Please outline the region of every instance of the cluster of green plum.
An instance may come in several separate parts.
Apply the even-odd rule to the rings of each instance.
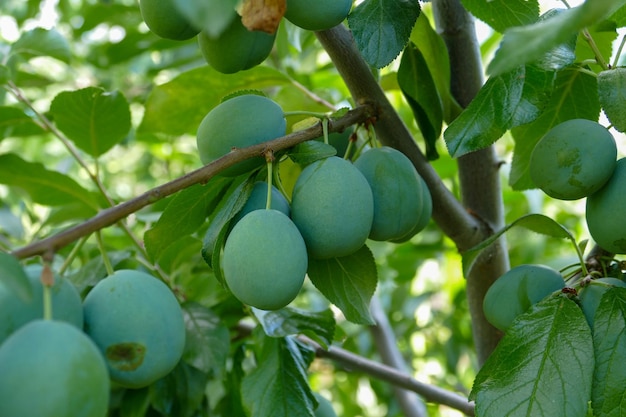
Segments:
[[[2,374],[0,381],[0,415],[50,417],[64,416],[83,417],[103,417],[107,414],[111,387],[140,388],[148,385],[168,374],[182,357],[185,340],[185,329],[182,311],[176,298],[164,283],[145,273],[132,270],[120,270],[95,285],[83,300],[72,283],[59,277],[54,277],[54,284],[46,289],[42,283],[42,267],[32,266],[22,267],[17,260],[5,254],[0,254],[1,271],[22,276],[30,285],[30,297],[21,297],[0,281],[0,367]],[[46,294],[50,295],[51,317],[44,313]]]
[[[511,326],[516,318],[528,310],[535,304],[556,292],[562,291],[566,286],[564,278],[558,271],[543,265],[526,264],[514,267],[496,280],[486,293],[483,303],[483,309],[486,319],[499,330],[506,331]],[[577,285],[577,301],[583,312],[590,327],[593,328],[594,316],[599,305],[603,294],[612,286],[626,287],[626,282],[614,277],[604,277],[592,279],[583,280]]]
[[[276,25],[267,30],[249,30],[242,21],[242,16],[233,8],[230,24],[217,36],[213,36],[207,31],[194,26],[181,12],[176,4],[176,0],[140,0],[140,9],[145,23],[152,32],[163,38],[174,40],[187,40],[197,36],[201,52],[208,64],[218,71],[228,74],[251,68],[259,64],[270,55],[276,36]],[[293,24],[304,29],[315,31],[326,30],[339,24],[347,17],[352,5],[352,0],[326,0],[311,2],[304,0],[287,0],[285,9],[277,8],[278,16],[270,16],[269,19],[278,22],[284,17]]]
[[[575,200],[586,197],[586,221],[590,234],[598,245],[610,252],[620,254],[626,253],[626,223],[617,215],[626,204],[626,158],[617,160],[617,148],[614,138],[605,127],[594,121],[583,119],[572,119],[556,125],[543,136],[534,148],[530,158],[529,173],[536,186],[553,198],[564,200]]]
[[[432,214],[432,201],[428,188],[408,158],[397,150],[387,147],[366,149],[354,162],[335,156],[321,158],[304,166],[295,182],[290,202],[275,188],[268,190],[269,183],[257,183],[245,206],[235,219],[224,246],[222,264],[225,280],[233,294],[244,303],[261,309],[272,310],[282,308],[294,299],[302,286],[307,271],[309,259],[323,260],[348,256],[362,248],[368,239],[379,241],[406,242],[426,226]],[[283,111],[277,103],[263,96],[246,94],[228,99],[210,111],[200,124],[197,135],[197,143],[201,160],[206,165],[235,149],[262,143],[286,134],[286,124]],[[241,162],[222,171],[220,175],[231,176],[244,174],[263,165],[265,160],[259,157]],[[267,194],[271,195],[271,205],[267,207]]]

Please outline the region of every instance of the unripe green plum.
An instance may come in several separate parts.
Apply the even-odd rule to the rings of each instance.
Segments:
[[[396,239],[392,239],[391,242],[396,243],[401,243],[405,242],[409,240],[414,236],[425,228],[428,224],[432,216],[433,205],[432,201],[432,197],[429,190],[427,185],[424,180],[420,177],[422,184],[421,191],[422,189],[422,210],[420,214],[420,218],[414,228],[402,237]]]
[[[578,293],[581,307],[589,325],[589,326],[593,328],[595,313],[601,301],[603,294],[612,286],[626,287],[626,283],[620,279],[607,277],[609,278],[600,278],[592,280],[591,282],[584,287],[580,289]]]
[[[253,211],[266,208],[267,204],[267,193],[268,183],[263,181],[256,182],[248,199],[243,207],[231,221],[232,225],[236,224],[242,218],[249,213]],[[272,185],[271,190],[271,208],[279,211],[288,216],[290,215],[290,207],[288,202],[281,192],[276,187]]]
[[[318,405],[314,412],[315,417],[338,417],[334,410],[330,401],[318,393],[313,393],[318,402]]]
[[[586,205],[586,220],[590,234],[598,245],[604,249],[613,253],[620,254],[626,254],[626,223],[623,218],[622,214],[626,205],[626,158],[621,158],[617,163],[614,173],[605,185],[598,191],[587,198]]]
[[[505,331],[509,328],[517,316],[525,312],[533,305],[552,293],[565,287],[565,282],[560,273],[548,267],[540,265],[520,265],[509,270],[493,283],[485,295],[483,306],[485,316],[490,323],[500,330]]]
[[[388,147],[373,148],[365,152],[355,161],[354,166],[359,169],[367,180],[372,190],[374,205],[374,216],[369,238],[378,241],[388,241],[404,237],[414,230],[420,219],[424,207],[422,186],[423,182],[409,159],[402,153],[395,149]]]
[[[306,246],[300,233],[292,221],[283,213],[273,209],[252,211],[241,219],[233,228],[225,243],[222,263],[225,280],[234,296],[245,304],[264,310],[275,310],[286,306],[296,297],[303,284],[308,264]]]
[[[234,148],[242,148],[265,142],[286,135],[286,122],[282,108],[272,100],[262,96],[249,94],[233,97],[221,103],[212,109],[202,120],[197,130],[197,144],[201,161],[206,165],[230,152]],[[220,172],[224,176],[236,176],[252,170],[265,164],[265,158],[258,157],[243,161]]]
[[[50,320],[35,320],[22,327],[8,338],[0,347],[0,416],[67,417],[103,417],[107,415],[110,384],[105,362],[100,352],[93,342],[80,330],[68,323]]]
[[[326,259],[350,255],[362,247],[366,241],[371,229],[374,213],[374,205],[372,191],[363,174],[351,163],[341,158],[334,156],[313,162],[304,168],[296,181],[292,195],[291,215],[294,222],[304,237],[310,257],[321,259]]]
[[[140,0],[139,5],[143,20],[151,31],[159,37],[172,40],[185,40],[190,39],[197,35],[201,31],[193,27],[189,22],[175,6],[174,0]]]
[[[295,25],[301,28],[313,31],[319,31],[329,29],[341,23],[349,14],[352,4],[352,0],[320,0],[313,2],[306,0],[287,0],[287,8],[285,14],[285,18]]]
[[[176,298],[168,287],[161,281],[143,272],[131,270],[119,270],[99,282],[88,294],[84,301],[85,331],[94,341],[101,351],[107,363],[111,380],[124,387],[137,388],[147,386],[166,375],[176,366],[182,355],[185,344],[185,325],[182,311]]]
[[[33,296],[31,300],[25,301],[18,297],[0,281],[0,343],[16,330],[31,321],[44,318],[43,303],[43,286],[40,278],[43,267],[38,265],[31,265],[24,268],[31,286]],[[51,289],[52,315],[53,319],[67,322],[82,329],[83,325],[83,317],[82,300],[75,286],[68,280],[55,276],[55,282]]]
[[[606,128],[594,121],[583,119],[572,119],[559,124],[554,127],[545,134],[536,145],[530,157],[529,173],[535,185],[551,197],[563,200],[575,200],[591,195],[602,187],[612,175],[617,155],[617,150],[614,138]]]
[[[200,50],[207,63],[213,68],[218,71],[225,74],[231,74],[257,66],[267,58],[272,50],[276,34],[270,34],[260,31],[250,31],[243,24],[240,17],[236,16],[228,27],[218,37],[211,37],[204,31],[199,34],[198,39]]]

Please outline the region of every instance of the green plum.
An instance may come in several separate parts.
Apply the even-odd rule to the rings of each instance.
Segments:
[[[546,133],[535,146],[530,157],[529,173],[534,183],[548,195],[554,198],[564,200],[575,200],[591,195],[602,187],[611,176],[614,170],[617,153],[616,143],[613,137],[606,128],[594,121],[583,119],[571,119],[555,126]]]
[[[0,343],[16,330],[31,321],[44,318],[43,303],[43,286],[40,278],[43,267],[39,265],[28,265],[24,269],[32,290],[32,300],[24,301],[15,294],[0,281]],[[72,324],[78,328],[83,328],[83,317],[82,300],[75,286],[68,280],[56,276],[54,284],[51,288],[52,318]]]
[[[199,34],[198,39],[200,50],[207,63],[213,68],[218,71],[225,74],[231,74],[254,67],[264,61],[269,55],[273,47],[276,34],[270,34],[260,31],[250,31],[242,24],[241,17],[236,16],[228,27],[218,37],[211,37],[204,31]]]
[[[259,95],[247,94],[231,98],[214,107],[202,120],[197,130],[197,144],[201,161],[206,165],[230,152],[234,148],[242,148],[265,142],[286,135],[286,122],[282,108],[271,99]],[[264,158],[258,157],[243,161],[220,172],[224,176],[236,176],[257,168],[266,163]]]
[[[318,402],[318,405],[314,412],[315,417],[338,417],[334,410],[330,401],[318,393],[313,393]]]
[[[310,256],[319,259],[326,259],[350,255],[362,247],[365,243],[371,230],[374,213],[374,201],[372,191],[365,177],[353,164],[339,157],[334,156],[313,162],[304,168],[296,181],[292,195],[292,218],[305,240]]]
[[[268,183],[263,181],[256,182],[248,199],[243,207],[231,221],[232,226],[242,219],[246,214],[259,209],[265,209],[267,204],[267,193]],[[289,217],[290,214],[290,207],[289,203],[280,191],[276,187],[272,185],[271,190],[271,208],[282,212]]]
[[[341,23],[349,14],[352,4],[352,0],[320,0],[313,2],[305,0],[287,0],[287,8],[285,14],[286,19],[295,25],[301,28],[313,31],[319,31],[329,29]]]
[[[612,286],[626,287],[626,283],[620,279],[608,277],[609,278],[598,278],[593,280],[578,291],[579,297],[581,307],[589,325],[593,328],[594,318],[595,313],[600,303],[603,294]]]
[[[614,173],[606,184],[598,191],[587,198],[586,205],[586,220],[589,231],[592,237],[597,244],[604,249],[610,252],[618,254],[626,254],[626,225],[621,214],[626,206],[626,157],[618,160]]]
[[[303,238],[293,222],[283,213],[276,210],[254,210],[246,215],[235,225],[227,239],[224,247],[222,265],[226,282],[235,297],[244,303],[263,310],[275,310],[286,306],[296,297],[303,284],[308,264],[307,252]]]
[[[372,190],[374,202],[374,216],[369,238],[378,241],[389,241],[406,237],[409,233],[413,233],[421,219],[424,207],[427,203],[423,201],[425,194],[421,188],[425,185],[410,160],[402,153],[395,149],[387,147],[367,149],[355,162],[354,166],[359,169],[367,180]]]
[[[561,274],[553,269],[542,265],[519,265],[509,270],[495,281],[488,290],[483,301],[483,310],[488,321],[498,329],[506,331],[514,321],[516,317],[527,311],[530,307],[552,293],[565,287],[565,283]]]
[[[103,417],[107,415],[109,401],[110,383],[105,361],[95,344],[79,329],[65,322],[49,320],[34,320],[13,333],[0,347],[0,367],[2,376],[0,380],[0,416],[67,417]]]
[[[431,218],[432,214],[433,206],[432,197],[429,190],[427,185],[424,180],[420,177],[422,184],[421,191],[422,189],[422,210],[420,214],[420,218],[414,228],[402,237],[396,239],[392,239],[391,242],[397,243],[401,243],[405,242],[409,240],[414,236],[425,228],[428,224]]]
[[[162,38],[173,40],[185,40],[190,39],[197,35],[200,31],[191,25],[190,23],[175,6],[174,0],[140,0],[139,5],[142,17],[151,32]]]
[[[111,380],[124,387],[139,388],[149,385],[167,374],[176,366],[182,355],[185,344],[185,325],[182,310],[175,296],[166,284],[147,273],[131,270],[119,270],[97,283],[84,299],[85,331],[100,349],[107,362]]]

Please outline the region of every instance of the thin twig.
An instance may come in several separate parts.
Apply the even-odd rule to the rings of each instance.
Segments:
[[[286,149],[304,141],[314,139],[322,135],[322,127],[320,122],[311,127],[261,144],[235,150],[207,165],[174,180],[156,187],[132,199],[102,211],[92,218],[64,231],[14,251],[13,255],[19,258],[26,258],[42,254],[49,251],[55,252],[82,237],[112,225],[143,208],[192,185],[205,183],[222,170],[246,159],[261,156],[269,149],[276,151]],[[350,111],[342,117],[330,121],[329,126],[329,131],[334,132],[342,131],[353,124],[360,123],[376,115],[376,109],[368,105],[364,105]]]

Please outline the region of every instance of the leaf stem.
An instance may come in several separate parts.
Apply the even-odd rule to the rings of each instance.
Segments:
[[[613,68],[617,67],[619,63],[619,59],[621,56],[626,40],[626,35],[623,35],[619,46],[617,50],[615,58],[612,65]]]
[[[96,234],[97,244],[102,256],[103,262],[108,276],[113,275],[114,271],[113,267],[106,251],[102,237],[101,231],[99,230],[94,234]]]
[[[596,62],[600,65],[603,70],[607,70],[609,66],[608,66],[606,61],[602,55],[588,29],[584,28],[582,31],[583,36],[589,45],[593,52],[595,56]]]

